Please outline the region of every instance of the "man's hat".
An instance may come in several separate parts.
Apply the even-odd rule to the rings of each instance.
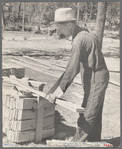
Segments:
[[[55,13],[55,19],[53,23],[57,23],[64,22],[72,21],[76,20],[76,15],[75,11],[71,8],[60,8],[56,10]]]

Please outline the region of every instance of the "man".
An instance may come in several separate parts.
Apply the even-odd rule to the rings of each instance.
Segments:
[[[75,136],[73,137],[71,141],[75,142],[94,141],[100,141],[101,139],[102,117],[102,111],[105,93],[108,84],[109,78],[109,73],[104,60],[103,55],[101,51],[101,47],[99,46],[99,42],[96,35],[86,30],[85,31],[76,24],[76,16],[74,11],[70,8],[60,8],[55,11],[55,23],[57,27],[57,35],[64,34],[66,38],[67,37],[72,36],[72,53],[65,72],[59,86],[55,92],[48,97],[49,99],[53,99],[60,98],[62,94],[66,92],[67,88],[69,87],[76,75],[80,72],[81,74],[81,79],[84,91],[84,99],[82,105],[85,109],[85,113],[83,114],[79,114],[79,117],[77,123],[78,126],[76,132]]]

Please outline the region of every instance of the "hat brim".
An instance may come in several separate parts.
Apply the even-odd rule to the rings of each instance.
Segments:
[[[51,24],[64,23],[62,22],[66,23],[64,22],[76,21],[76,19],[71,19],[73,20],[68,20],[56,21],[51,22]]]

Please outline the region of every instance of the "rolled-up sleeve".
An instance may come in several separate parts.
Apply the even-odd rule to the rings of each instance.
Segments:
[[[74,46],[73,44],[71,56],[69,61],[65,72],[61,82],[60,84],[60,88],[61,88],[64,93],[70,85],[77,74],[79,73],[80,69],[80,55],[81,57],[80,50],[80,46],[76,44]]]

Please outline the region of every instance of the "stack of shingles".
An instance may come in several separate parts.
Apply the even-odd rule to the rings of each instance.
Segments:
[[[2,66],[2,76],[8,76],[12,74],[14,70],[15,74],[15,75],[17,78],[21,78],[25,76],[25,68],[22,67],[18,65],[14,64],[7,64],[9,63],[5,64],[5,62]]]
[[[7,134],[7,137],[10,141],[18,143],[30,141],[34,141],[36,136],[36,132],[38,131],[36,127],[37,123],[37,107],[39,99],[38,97],[30,95],[24,95],[21,93],[12,88],[12,87],[4,85],[3,88],[3,132]],[[55,131],[54,120],[55,108],[54,104],[52,104],[48,102],[48,106],[44,106],[43,124],[41,124],[42,126],[42,138],[47,138],[53,136]]]

